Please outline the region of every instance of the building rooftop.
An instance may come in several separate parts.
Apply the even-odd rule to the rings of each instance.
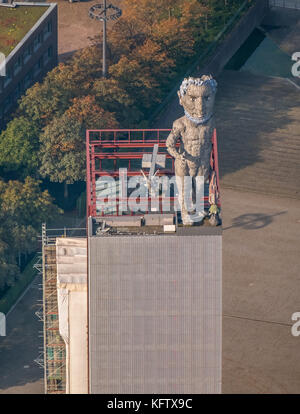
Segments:
[[[40,18],[48,9],[48,7],[37,5],[17,5],[14,7],[9,7],[0,5],[0,51],[7,57],[11,52],[29,31]]]
[[[114,216],[90,217],[88,222],[89,230],[89,236],[105,237],[120,236],[168,236],[172,235],[177,236],[197,236],[201,235],[205,236],[210,235],[222,235],[222,225],[214,227],[209,224],[208,218],[206,218],[201,222],[195,222],[193,226],[183,226],[182,224],[178,224],[174,214],[168,214],[158,213],[156,214],[150,214],[131,216],[126,215],[122,216]]]

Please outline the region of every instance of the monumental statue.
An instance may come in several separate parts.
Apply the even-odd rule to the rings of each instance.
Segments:
[[[219,213],[213,192],[216,187],[215,179],[216,181],[215,173],[211,169],[212,136],[215,125],[214,115],[213,111],[217,86],[217,82],[213,79],[211,75],[204,75],[199,78],[188,78],[184,79],[178,92],[179,102],[183,107],[185,115],[174,121],[171,133],[169,135],[166,142],[167,149],[170,155],[175,158],[175,173],[178,186],[182,221],[184,225],[193,224],[193,220],[186,206],[184,194],[185,193],[184,176],[192,176],[194,181],[196,176],[204,176],[204,187],[206,192],[209,192],[209,200],[211,207],[208,214],[210,215],[209,221],[211,225],[216,225],[220,224]]]

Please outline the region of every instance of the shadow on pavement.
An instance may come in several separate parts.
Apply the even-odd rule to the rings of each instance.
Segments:
[[[228,227],[223,228],[223,230],[227,230],[233,228],[240,227],[246,230],[255,230],[263,228],[267,226],[273,222],[273,217],[287,213],[287,211],[284,211],[270,215],[267,215],[259,213],[250,213],[244,214],[234,218],[232,221],[232,225]]]

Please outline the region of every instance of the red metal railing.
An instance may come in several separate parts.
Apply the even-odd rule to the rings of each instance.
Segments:
[[[142,160],[144,153],[150,153],[153,148],[154,144],[158,144],[159,150],[159,154],[165,154],[169,167],[159,171],[157,175],[161,176],[165,175],[174,176],[174,159],[167,153],[166,146],[166,139],[171,130],[167,129],[105,129],[101,130],[87,130],[86,135],[86,161],[87,169],[86,173],[87,181],[87,215],[94,217],[104,214],[102,213],[97,213],[97,205],[96,184],[97,178],[102,176],[119,177],[119,168],[124,168],[124,165],[120,166],[120,162],[127,163],[127,177],[140,176],[141,162],[139,168],[134,168],[136,160]],[[216,173],[218,190],[219,188],[219,173],[218,162],[217,139],[216,130],[214,130],[212,141],[211,167]],[[125,201],[116,197],[117,209],[116,214],[119,215],[118,206],[118,201]],[[161,208],[163,197],[157,197]],[[168,197],[167,199],[174,203],[175,197]],[[209,203],[207,195],[204,199],[206,205]],[[108,161],[111,164],[109,170],[107,166]],[[218,203],[220,207],[220,199]],[[148,201],[151,201],[149,196]]]

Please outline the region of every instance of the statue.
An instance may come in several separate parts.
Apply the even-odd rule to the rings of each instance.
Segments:
[[[216,92],[217,90],[217,82],[209,75],[204,75],[200,78],[191,78],[184,79],[178,92],[179,102],[183,107],[185,115],[174,121],[172,130],[167,139],[166,143],[167,149],[170,155],[175,158],[175,169],[176,179],[179,191],[179,202],[181,210],[182,221],[184,225],[191,225],[194,221],[189,214],[184,201],[184,176],[192,176],[194,181],[196,176],[204,176],[204,181],[205,189],[211,188],[215,188],[215,174],[211,169],[210,163],[212,147],[212,136],[215,125],[213,113]],[[216,225],[220,224],[219,213],[214,196],[210,195],[209,199],[211,204],[210,215],[210,225]],[[180,142],[179,148],[175,147],[178,141]]]

